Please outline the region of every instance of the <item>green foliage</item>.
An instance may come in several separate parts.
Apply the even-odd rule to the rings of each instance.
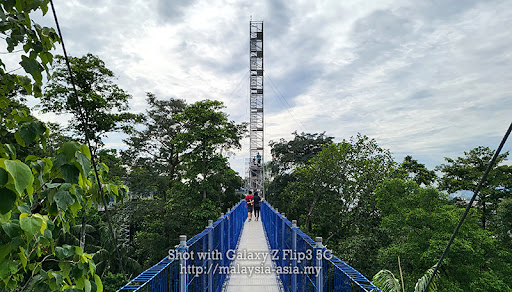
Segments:
[[[147,269],[166,256],[170,246],[174,246],[176,238],[172,238],[169,232],[170,226],[175,219],[173,214],[166,212],[165,203],[160,200],[144,199],[146,200],[136,200],[128,202],[119,209],[121,215],[122,213],[130,224],[130,229],[133,236],[132,243],[135,248],[133,256],[143,269]]]
[[[372,280],[373,284],[380,288],[383,292],[402,292],[402,288],[398,279],[396,279],[394,275],[391,271],[387,270],[382,270],[375,274]]]
[[[324,238],[324,242],[339,255],[364,273],[375,273],[375,262],[377,250],[384,242],[378,230],[379,219],[374,200],[374,189],[381,182],[391,176],[394,163],[389,152],[379,147],[376,142],[365,136],[359,135],[348,140],[327,146],[319,153],[311,159],[307,165],[294,171],[295,181],[289,183],[281,196],[283,200],[283,210],[289,218],[298,218],[300,225],[304,227],[307,232]],[[355,247],[360,247],[356,253],[352,253]]]
[[[127,182],[140,200],[130,202],[121,208],[129,222],[137,261],[147,268],[166,255],[169,248],[177,244],[179,234],[186,234],[192,236],[204,229],[208,220],[218,218],[219,213],[240,200],[234,191],[242,185],[242,179],[229,167],[227,158],[221,152],[240,145],[240,140],[245,130],[245,124],[239,125],[232,122],[222,110],[222,103],[215,101],[202,101],[187,105],[182,99],[159,100],[149,92],[147,99],[149,107],[144,116],[144,129],[133,132],[126,142],[130,148],[122,153],[122,160],[129,165],[130,172],[127,177]]]
[[[123,275],[118,273],[116,274],[109,272],[103,276],[104,290],[105,291],[115,291],[121,287],[125,284],[126,284],[126,280],[125,280]]]
[[[383,183],[376,189],[376,202],[382,217],[381,225],[390,241],[390,245],[380,248],[378,257],[380,265],[389,266],[394,265],[398,255],[402,260],[406,287],[412,287],[414,279],[418,279],[437,261],[450,237],[461,215],[464,210],[449,203],[447,196],[432,188],[421,188],[414,182],[395,179]],[[438,286],[440,291],[454,291],[458,289],[465,291],[472,291],[470,286],[482,281],[482,272],[501,273],[494,267],[501,266],[500,257],[495,252],[500,249],[496,247],[496,241],[487,230],[480,229],[475,212],[470,212],[460,230],[440,270],[441,276]]]
[[[177,150],[177,136],[183,127],[176,119],[176,115],[182,112],[186,105],[184,101],[176,99],[164,100],[158,100],[155,95],[148,93],[147,100],[149,107],[144,116],[144,123],[145,129],[138,131],[135,130],[125,142],[130,147],[122,153],[124,161],[129,164],[132,170],[129,174],[128,184],[133,192],[139,196],[148,196],[153,192],[159,197],[165,198],[167,192],[180,177],[180,167],[183,161],[182,152]]]
[[[269,201],[287,214],[289,218],[298,218],[303,228],[315,236],[322,236],[334,253],[364,274],[374,274],[378,272],[377,267],[395,267],[397,255],[402,259],[405,286],[416,291],[422,291],[433,271],[432,266],[440,256],[463,211],[454,201],[450,201],[448,196],[431,187],[436,174],[410,156],[406,157],[401,165],[396,167],[388,152],[379,148],[375,142],[363,136],[357,138],[328,146],[307,161],[297,159],[297,164],[293,160],[295,153],[292,142],[277,143],[274,165],[272,188],[266,194],[273,194]],[[484,186],[483,195],[487,201],[487,214],[492,215],[486,231],[478,225],[477,211],[471,211],[454,242],[430,290],[447,291],[510,291],[512,263],[512,222],[511,201],[507,197],[512,189],[510,181],[511,174],[510,167],[501,165],[494,168]],[[455,160],[446,159],[452,164],[437,167],[446,175],[439,180],[442,188],[449,191],[474,189],[493,153],[486,148],[480,147],[467,153],[468,157]],[[401,283],[394,277],[392,271],[380,271],[374,280],[377,285],[387,291],[402,291]],[[506,158],[506,153],[499,157],[500,162]]]
[[[28,155],[43,155],[48,141],[48,130],[43,123],[39,121],[31,115],[30,110],[22,102],[10,97],[3,108],[0,108],[0,143],[4,144],[4,148],[0,148],[0,155],[14,159],[24,160]]]
[[[125,180],[128,174],[126,169],[124,166],[120,156],[116,149],[101,149],[98,153],[99,161],[103,163],[107,166],[109,170],[105,179],[108,181],[120,184]]]
[[[217,101],[200,101],[187,106],[184,101],[172,99],[167,101],[157,100],[153,94],[148,93],[148,101],[150,108],[146,113],[144,120],[145,129],[141,131],[134,131],[131,137],[126,141],[130,148],[123,153],[123,157],[130,162],[131,172],[129,176],[129,183],[138,194],[144,195],[153,192],[166,201],[168,193],[175,193],[184,192],[197,200],[208,199],[215,203],[219,206],[237,201],[234,194],[236,188],[241,185],[241,179],[230,169],[226,158],[221,154],[223,150],[240,147],[240,140],[245,132],[245,124],[239,125],[229,120],[226,114],[221,111],[223,104]],[[231,198],[226,202],[227,197]]]
[[[30,13],[41,10],[44,16],[48,10],[48,6],[49,0],[10,0],[0,2],[0,33],[6,36],[5,40],[7,44],[7,51],[12,52],[21,45],[24,52],[21,56],[20,66],[31,76],[33,80],[25,76],[12,74],[7,73],[5,65],[0,59],[0,108],[3,108],[8,102],[7,96],[18,86],[23,87],[28,94],[41,95],[42,75],[44,71],[48,72],[48,66],[52,64],[53,56],[50,51],[59,40],[58,36],[53,28],[43,27],[34,22],[30,18]]]
[[[481,146],[464,153],[466,157],[460,157],[456,159],[444,158],[449,164],[442,164],[436,168],[444,174],[439,183],[439,189],[447,191],[451,193],[461,190],[465,190],[475,192],[479,181],[487,168],[495,152],[487,147]],[[487,228],[490,220],[492,226],[498,204],[505,197],[512,195],[512,166],[500,165],[508,156],[508,151],[499,155],[493,168],[490,172],[487,180],[483,185],[478,197],[477,206],[481,213],[481,222],[483,228]]]
[[[502,201],[498,206],[496,219],[497,231],[498,238],[501,244],[506,247],[510,250],[512,250],[512,198],[507,198]]]
[[[44,157],[49,131],[44,124],[31,116],[29,110],[14,99],[21,85],[26,93],[39,96],[42,82],[42,73],[52,61],[53,57],[49,52],[57,38],[54,31],[31,22],[29,12],[39,9],[46,13],[48,1],[7,1],[0,4],[1,32],[7,36],[8,51],[12,52],[16,46],[22,45],[27,56],[23,55],[20,64],[33,77],[34,83],[28,77],[6,74],[4,65],[0,60],[0,110],[1,114],[0,143],[0,224],[0,290],[17,291],[53,291],[57,290],[82,291],[103,291],[102,284],[91,255],[83,251],[80,247],[67,244],[62,240],[75,224],[75,218],[80,210],[85,206],[101,202],[98,187],[93,185],[90,173],[90,150],[85,146],[70,141],[58,147],[54,157]],[[110,184],[102,184],[106,196],[120,198],[126,195],[127,187]]]
[[[325,133],[315,133],[317,134],[304,133],[298,134],[294,131],[294,139],[289,141],[282,139],[278,142],[270,141],[272,159],[266,169],[270,169],[271,179],[266,185],[266,196],[269,202],[276,208],[284,210],[288,204],[286,199],[281,197],[286,186],[293,181],[295,181],[295,177],[292,175],[292,171],[298,168],[306,166],[310,160],[326,146],[332,144],[333,137],[325,136]]]
[[[404,179],[411,179],[419,185],[423,185],[427,186],[433,184],[437,177],[434,171],[428,170],[425,165],[420,163],[411,157],[413,156],[407,155],[402,163],[397,170],[397,176]]]
[[[77,100],[71,84],[71,80],[64,56],[56,56],[51,77],[45,89],[45,94],[41,98],[43,112],[70,113],[74,116],[70,123],[70,127],[78,136],[83,138],[86,134],[97,146],[102,146],[102,138],[107,132],[120,131],[130,132],[134,122],[140,121],[140,116],[126,112],[129,108],[128,100],[132,97],[114,83],[115,76],[98,57],[91,54],[88,54],[80,58],[74,57],[69,58],[75,83],[81,102]]]
[[[74,219],[83,204],[92,203],[95,196],[89,179],[90,171],[89,151],[86,147],[69,141],[61,147],[56,157],[41,158],[33,155],[27,157],[26,163],[6,157],[0,159],[0,166],[3,179],[1,192],[2,196],[1,213],[0,245],[2,246],[2,255],[0,259],[0,287],[15,291],[42,291],[72,288],[88,291],[100,291],[101,281],[95,271],[96,267],[90,254],[84,253],[80,247],[63,244],[58,240],[59,236],[70,232],[70,227],[74,225]],[[111,191],[106,195],[114,195]]]
[[[333,143],[333,137],[325,136],[325,132],[312,134],[310,133],[305,133],[297,134],[297,132],[293,132],[294,138],[295,139],[288,141],[281,139],[277,142],[271,140],[269,144],[271,146],[272,160],[270,164],[272,173],[275,174],[282,174],[293,169],[305,166],[308,162],[312,158],[321,151],[324,147]]]
[[[432,276],[435,268],[435,266],[427,270],[427,271],[422,277],[418,279],[417,283],[416,283],[414,291],[417,292],[425,292],[426,286],[429,280]],[[429,292],[434,292],[438,291],[437,288],[437,282],[439,278],[439,274],[436,274],[436,275],[430,284],[428,291]]]
[[[394,274],[388,270],[382,270],[373,276],[372,282],[384,292],[397,292],[408,291],[401,287],[399,280],[395,278]],[[428,269],[425,274],[418,279],[414,287],[414,292],[425,292],[426,285],[433,273],[435,267],[431,267],[433,268]],[[428,291],[430,292],[434,292],[438,291],[437,284],[439,277],[437,274],[436,276],[430,285]]]

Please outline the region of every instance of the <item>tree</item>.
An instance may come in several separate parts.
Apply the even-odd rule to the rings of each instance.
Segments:
[[[15,98],[11,98],[7,104],[0,108],[0,143],[12,147],[10,151],[15,152],[18,159],[23,160],[29,155],[43,155],[44,150],[42,149],[47,145],[46,133],[47,129],[41,121],[32,116],[28,107],[20,101],[16,100]],[[14,117],[18,120],[20,129],[13,126],[13,121]],[[4,151],[0,148],[0,152]]]
[[[17,160],[15,151],[3,152],[0,159],[0,220],[1,224],[0,235],[0,244],[2,252],[0,258],[0,288],[6,288],[13,291],[38,291],[59,290],[68,288],[90,289],[94,286],[97,291],[102,291],[101,280],[95,272],[95,265],[91,256],[78,246],[69,245],[59,239],[65,234],[69,234],[79,210],[85,205],[100,201],[100,195],[90,176],[90,153],[87,147],[73,142],[66,142],[59,150],[56,157],[41,158],[34,155],[27,156],[26,163]],[[110,185],[104,184],[105,194],[117,198],[125,196],[127,192],[123,186]],[[19,119],[15,116],[11,120],[11,127],[20,129],[20,125],[27,121],[23,118]],[[1,149],[13,149],[8,145],[0,144]],[[26,146],[28,140],[24,140]]]
[[[378,230],[380,219],[374,203],[374,190],[377,185],[391,176],[394,164],[391,155],[388,150],[380,148],[374,140],[359,134],[358,136],[328,146],[310,160],[309,164],[295,171],[296,181],[288,184],[284,192],[283,197],[286,202],[284,210],[289,218],[298,218],[301,226],[304,226],[307,233],[323,237],[325,243],[346,261],[362,272],[368,274],[376,273],[375,264],[371,259],[375,259],[378,248],[384,243]]]
[[[502,201],[499,205],[497,209],[497,231],[498,238],[501,244],[507,248],[512,251],[512,198],[507,198]]]
[[[324,147],[333,143],[333,137],[327,136],[323,133],[305,133],[297,134],[297,132],[293,132],[294,138],[293,140],[287,141],[284,139],[280,139],[279,142],[270,141],[272,160],[270,164],[272,173],[275,175],[279,175],[293,170],[297,168],[304,167],[308,162],[312,158],[321,151]]]
[[[444,174],[440,179],[439,184],[439,189],[453,193],[457,191],[463,190],[475,192],[478,184],[495,152],[487,147],[480,146],[464,153],[466,157],[460,157],[456,159],[444,158],[449,163],[440,165],[436,169]],[[478,197],[477,205],[481,213],[481,223],[483,228],[487,227],[487,222],[496,212],[497,205],[503,198],[512,194],[512,166],[499,165],[507,158],[509,153],[506,152],[499,155],[493,168],[489,174],[487,181],[484,183]]]
[[[176,99],[158,100],[155,95],[147,93],[149,107],[144,116],[144,129],[133,132],[125,142],[130,146],[121,156],[128,162],[130,171],[126,181],[142,200],[127,204],[127,211],[130,215],[134,244],[137,248],[137,259],[146,266],[163,257],[168,247],[177,244],[179,234],[193,235],[202,230],[208,219],[218,218],[220,211],[232,206],[239,198],[234,191],[242,185],[242,180],[229,166],[227,159],[222,152],[232,147],[240,147],[240,140],[245,130],[245,125],[232,122],[222,110],[222,103],[208,100],[187,105],[184,101]],[[150,210],[141,214],[138,210]],[[154,197],[147,200],[142,197]]]
[[[183,125],[176,119],[176,115],[183,112],[186,104],[183,100],[176,99],[162,100],[157,99],[155,95],[151,93],[147,93],[147,100],[149,107],[144,116],[144,123],[145,129],[139,131],[134,130],[128,139],[123,141],[130,147],[127,150],[122,152],[123,159],[130,165],[131,171],[129,175],[128,184],[133,191],[140,196],[147,196],[154,192],[156,195],[165,199],[168,191],[180,177],[179,168],[183,161],[182,152],[178,147],[178,133],[183,131]]]
[[[121,131],[129,132],[134,122],[140,121],[140,116],[125,111],[129,109],[128,100],[132,97],[114,83],[114,73],[105,66],[104,62],[90,53],[80,58],[70,57],[69,59],[77,91],[81,101],[77,101],[72,85],[65,58],[61,56],[55,57],[51,78],[45,88],[45,93],[41,98],[43,112],[54,112],[58,114],[69,113],[73,116],[70,122],[70,129],[74,131],[77,136],[83,138],[88,137],[92,143],[93,151],[103,145],[102,139],[108,132]]]
[[[17,69],[6,72],[5,64],[0,59],[0,107],[2,108],[9,103],[9,95],[18,87],[23,87],[27,94],[41,95],[42,77],[43,72],[48,72],[48,65],[52,64],[53,56],[50,51],[54,46],[55,43],[60,41],[58,36],[53,28],[44,27],[32,21],[30,17],[30,13],[40,10],[44,16],[47,13],[49,0],[35,1],[36,0],[1,1],[0,5],[0,18],[2,22],[0,26],[0,34],[4,35],[7,45],[7,51],[11,53],[19,46],[23,47],[24,54],[21,55],[21,60],[20,65],[32,79],[24,75],[10,74]]]
[[[48,9],[48,1],[2,1],[0,5],[0,16],[1,20],[0,33],[6,36],[7,50],[12,53],[17,46],[22,45],[25,53],[21,57],[20,65],[32,76],[33,80],[26,76],[11,74],[5,71],[5,65],[0,59],[0,108],[3,112],[1,116],[0,171],[0,290],[31,291],[56,290],[65,287],[75,287],[78,282],[89,287],[94,286],[98,291],[102,290],[101,281],[94,271],[90,256],[73,246],[62,245],[55,241],[61,227],[64,232],[68,232],[72,221],[71,215],[77,210],[75,202],[76,198],[83,199],[82,194],[76,192],[78,184],[74,179],[80,176],[86,178],[87,152],[85,148],[80,149],[72,147],[61,148],[59,159],[41,158],[34,155],[26,155],[26,164],[17,159],[17,148],[39,145],[44,149],[48,134],[47,126],[32,118],[26,109],[22,108],[5,112],[6,108],[20,105],[13,98],[13,94],[21,85],[28,94],[41,95],[40,88],[42,84],[42,73],[52,61],[52,55],[49,51],[58,38],[54,30],[31,22],[30,13],[41,9],[44,15]],[[70,277],[71,268],[75,274]]]
[[[66,142],[74,140],[71,136],[69,136],[61,125],[57,123],[50,122],[46,122],[45,124],[49,131],[49,134],[46,145],[46,156],[55,156],[59,148]]]
[[[436,176],[435,172],[427,169],[424,164],[419,163],[418,161],[413,159],[411,155],[407,155],[402,163],[399,167],[397,171],[398,175],[404,178],[411,179],[419,185],[423,185],[427,186],[432,184],[436,180],[437,176]]]
[[[415,279],[422,277],[427,269],[431,268],[441,254],[464,210],[450,203],[447,195],[442,193],[431,187],[422,188],[414,182],[394,179],[381,183],[376,190],[376,203],[382,217],[381,226],[389,239],[390,243],[380,248],[378,254],[378,262],[384,266],[394,266],[397,256],[401,258],[403,274],[408,276],[404,279],[406,287],[412,287]],[[439,272],[438,287],[440,291],[475,291],[475,287],[486,287],[487,291],[510,291],[510,287],[506,283],[508,273],[503,262],[509,256],[504,256],[507,252],[497,246],[496,240],[489,231],[479,227],[477,213],[472,211],[468,215],[452,245]],[[503,290],[488,287],[489,279],[495,282],[495,286]]]
[[[281,138],[278,142],[270,141],[272,159],[266,168],[270,170],[271,179],[266,185],[266,189],[265,193],[268,200],[274,207],[284,210],[288,204],[282,196],[285,188],[290,182],[294,181],[293,171],[298,168],[305,167],[312,158],[321,151],[324,147],[333,143],[333,137],[325,136],[325,133],[304,133],[298,134],[293,131],[294,139],[289,141]]]
[[[193,186],[189,191],[202,194],[202,200],[210,199],[214,200],[219,191],[224,192],[219,187],[219,174],[224,173],[220,176],[233,175],[236,173],[227,171],[228,167],[227,159],[222,155],[222,151],[241,147],[240,142],[246,131],[246,124],[237,124],[233,121],[229,121],[227,114],[221,111],[223,105],[220,101],[203,100],[185,107],[182,113],[176,115],[176,119],[182,126],[183,130],[178,133],[177,138],[177,148],[182,154],[183,160],[186,164],[183,170],[183,178],[188,180],[187,185]],[[231,181],[225,178],[221,181]]]
[[[101,149],[98,153],[98,157],[100,162],[105,164],[109,168],[104,179],[109,182],[121,184],[126,181],[127,175],[127,171],[124,165],[121,157],[116,149]]]

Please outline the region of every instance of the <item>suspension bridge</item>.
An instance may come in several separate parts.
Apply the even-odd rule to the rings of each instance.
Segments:
[[[290,221],[263,200],[261,208],[261,221],[248,221],[245,201],[242,200],[216,221],[210,221],[208,227],[198,234],[187,240],[185,236],[180,236],[180,245],[169,251],[169,255],[133,279],[117,291],[173,291],[180,292],[203,291],[207,292],[236,291],[313,291],[317,292],[328,291],[381,291],[359,272],[338,258],[322,245],[322,240],[319,236],[313,240],[298,228],[295,220]]]
[[[174,291],[178,292],[199,291],[209,292],[232,291],[284,291],[288,292],[303,291],[380,291],[367,278],[331,253],[322,243],[322,238],[318,237],[313,240],[298,228],[295,220],[290,221],[264,201],[261,205],[261,221],[251,221],[248,217],[245,201],[243,200],[231,208],[216,221],[210,220],[208,227],[198,234],[187,240],[185,235],[180,236],[180,244],[170,251],[168,256],[133,279],[117,291]],[[248,184],[247,188],[264,195],[264,120],[263,85],[263,21],[250,21],[250,121],[249,125],[250,147],[250,156],[248,168]]]

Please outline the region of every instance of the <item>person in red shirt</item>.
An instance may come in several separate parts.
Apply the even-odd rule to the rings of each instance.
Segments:
[[[248,209],[248,213],[249,223],[252,219],[252,215],[254,203],[252,192],[253,191],[249,191],[247,196],[245,198],[246,204],[246,208]]]

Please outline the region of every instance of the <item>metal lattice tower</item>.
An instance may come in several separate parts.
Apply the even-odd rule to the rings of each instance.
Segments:
[[[263,90],[263,21],[250,21],[250,146],[249,177],[249,188],[255,191],[258,191],[261,196],[264,196],[264,171],[263,167],[264,157],[264,113]]]

